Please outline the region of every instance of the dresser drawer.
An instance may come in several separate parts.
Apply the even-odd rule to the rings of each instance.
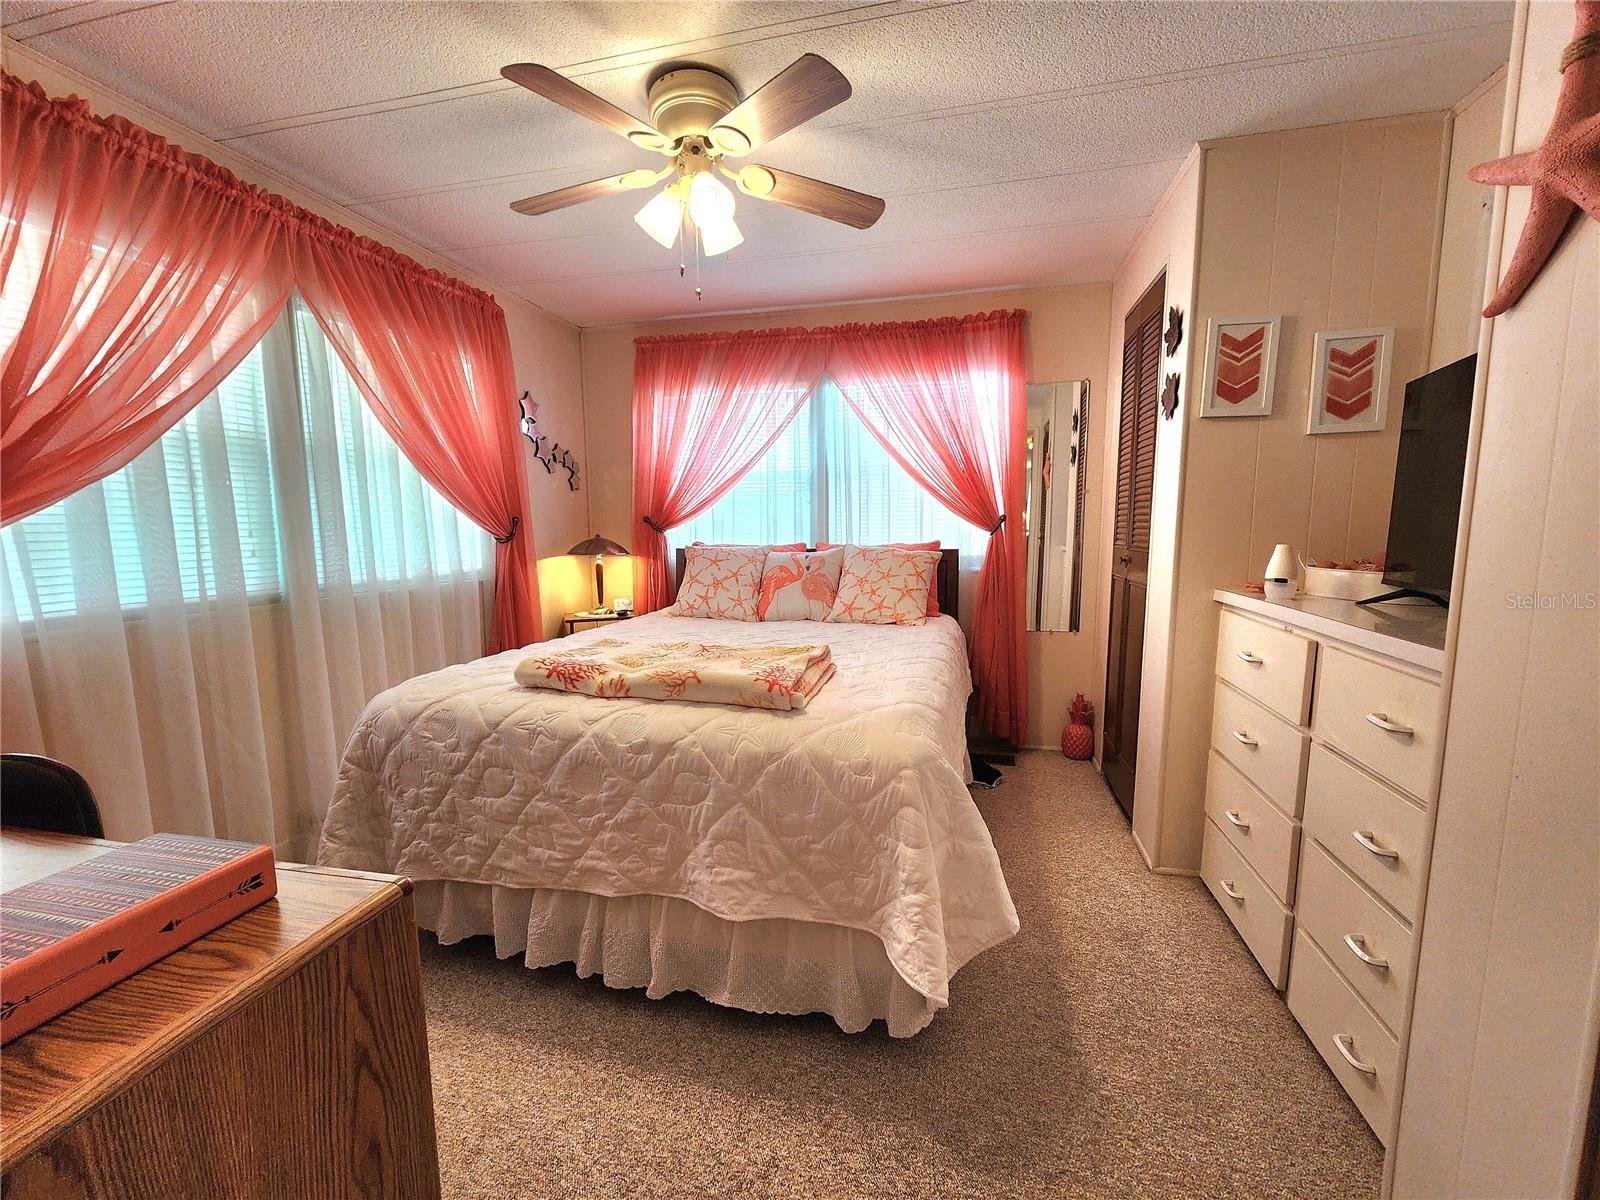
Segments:
[[[1212,821],[1207,820],[1202,851],[1202,878],[1276,988],[1283,988],[1288,962],[1288,943],[1292,917]]]
[[[1294,724],[1306,723],[1315,656],[1316,642],[1226,609],[1221,612],[1215,673]]]
[[[1300,837],[1298,824],[1270,802],[1218,753],[1210,753],[1205,807],[1207,814],[1221,833],[1266,882],[1278,899],[1287,905],[1293,903],[1296,865]]]
[[[1287,1002],[1292,1013],[1379,1138],[1387,1146],[1399,1056],[1397,1042],[1303,931],[1296,931]]]
[[[1320,744],[1311,746],[1305,791],[1304,830],[1306,837],[1316,839],[1331,855],[1409,921],[1415,921],[1423,880],[1423,859],[1427,836],[1427,812]]]
[[[1315,843],[1306,849],[1301,865],[1296,919],[1298,928],[1311,937],[1392,1032],[1400,1029],[1411,981],[1412,932]]]
[[[1212,736],[1212,746],[1284,811],[1298,818],[1302,807],[1301,787],[1309,739],[1302,731],[1222,682],[1215,690]]]
[[[1326,645],[1320,655],[1313,727],[1317,735],[1412,795],[1427,798],[1435,775],[1441,717],[1438,684]]]

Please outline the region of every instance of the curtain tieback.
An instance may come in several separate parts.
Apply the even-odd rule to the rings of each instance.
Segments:
[[[504,537],[496,536],[492,539],[498,544],[508,544],[516,535],[520,522],[520,518],[514,515],[512,519],[510,530]]]
[[[657,532],[665,536],[668,531],[659,525],[649,516],[644,516],[642,519],[646,525]]]
[[[989,531],[990,537],[999,532],[1006,522],[1006,516],[1001,514],[998,521]]]

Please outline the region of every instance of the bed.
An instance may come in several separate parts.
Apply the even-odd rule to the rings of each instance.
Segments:
[[[952,614],[912,627],[796,622],[736,622],[653,614],[563,640],[562,647],[609,636],[644,642],[699,640],[735,644],[828,642],[838,671],[805,709],[783,712],[690,702],[598,698],[518,687],[511,674],[523,651],[511,651],[415,678],[376,697],[364,711],[346,749],[318,852],[324,865],[401,873],[414,879],[418,922],[445,942],[491,934],[501,958],[520,953],[530,968],[568,962],[616,987],[642,987],[655,999],[686,988],[718,1004],[769,1013],[825,1012],[849,1033],[882,1019],[894,1037],[918,1033],[949,1001],[949,980],[971,957],[1015,934],[1018,923],[989,834],[968,791],[964,723],[970,685],[964,636]],[[942,610],[954,612],[954,553],[947,551],[938,576]]]

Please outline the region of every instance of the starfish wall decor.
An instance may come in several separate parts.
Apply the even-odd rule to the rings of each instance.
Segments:
[[[1492,318],[1513,307],[1540,272],[1578,209],[1600,221],[1600,0],[1576,0],[1576,33],[1563,54],[1561,88],[1550,127],[1539,149],[1506,157],[1472,167],[1467,176],[1480,183],[1531,187],[1531,206],[1510,266],[1483,315]]]

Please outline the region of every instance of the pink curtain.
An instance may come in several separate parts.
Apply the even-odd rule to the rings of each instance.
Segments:
[[[508,403],[516,395],[505,317],[494,298],[420,266],[390,249],[307,214],[292,241],[293,276],[308,305],[353,376],[379,422],[421,474],[443,496],[496,539],[495,603],[487,650],[492,653],[538,641],[542,637],[532,534],[527,522],[525,463]]]
[[[0,195],[0,275],[5,311],[22,314],[20,328],[0,330],[6,340],[0,359],[0,518],[8,523],[56,502],[127,464],[218,385],[259,341],[289,296],[290,281],[281,243],[282,224],[272,198],[121,118],[95,119],[80,99],[49,100],[38,86],[6,74],[0,82],[0,155],[6,163]]]
[[[822,371],[825,348],[806,330],[792,329],[747,333],[638,338],[635,342],[634,409],[633,522],[637,612],[650,612],[671,600],[665,531],[700,514],[727,493],[767,451],[801,408]]]
[[[495,613],[487,648],[492,651],[539,640],[538,599],[522,457],[511,407],[515,389],[504,314],[492,298],[240,180],[224,169],[118,117],[98,118],[78,98],[51,100],[38,86],[5,74],[0,112],[0,275],[1,313],[22,312],[20,327],[0,329],[0,521],[9,524],[127,465],[219,384],[257,344],[297,286],[350,370],[380,422],[429,483],[497,540]]]
[[[981,719],[986,728],[1021,745],[1027,730],[1027,693],[1024,627],[1023,449],[1026,433],[1026,370],[1022,334],[1025,311],[1009,311],[938,320],[817,330],[830,344],[829,368],[849,404],[888,453],[951,512],[991,533],[980,575],[971,630],[971,658]]]

